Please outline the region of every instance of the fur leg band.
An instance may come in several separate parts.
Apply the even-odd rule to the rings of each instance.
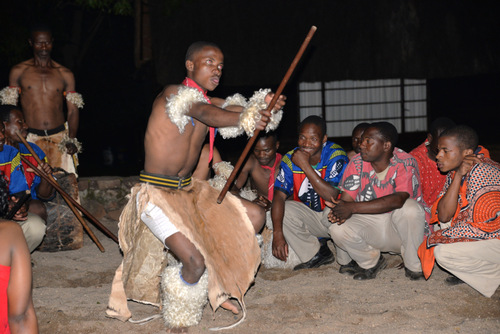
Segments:
[[[78,107],[76,108],[82,109],[84,105],[84,101],[82,96],[80,93],[74,92],[65,92],[64,95],[66,96],[66,100]]]
[[[183,133],[186,125],[191,118],[185,115],[189,110],[193,103],[203,102],[204,103],[208,103],[202,93],[195,88],[185,87],[187,86],[181,86],[178,91],[177,95],[171,95],[169,99],[167,97],[166,112],[170,119],[172,123],[176,125],[181,133]]]
[[[2,105],[17,105],[19,94],[19,88],[17,87],[13,87],[9,86],[0,90],[0,101]]]
[[[70,143],[75,145],[77,149],[77,152],[75,153],[81,153],[82,151],[82,146],[81,142],[78,141],[77,138],[71,138],[66,134],[63,138],[58,145],[59,150],[63,153],[65,154],[67,153],[67,149],[66,144]]]
[[[226,183],[234,168],[231,164],[230,162],[222,161],[221,162],[214,164],[213,167],[214,170],[216,175],[212,178],[208,180],[208,183],[214,188],[220,191],[223,189]]]
[[[208,301],[207,297],[208,295],[208,275],[206,270],[197,284],[186,284],[181,277],[181,265],[177,265],[173,266],[169,265],[164,269],[161,282],[162,294],[163,316],[165,324],[170,328],[177,328],[195,326],[201,321],[203,310]]]

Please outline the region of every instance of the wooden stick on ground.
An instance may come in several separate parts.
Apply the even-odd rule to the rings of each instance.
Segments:
[[[35,173],[49,182],[61,195],[82,225],[89,234],[89,235],[103,253],[104,249],[81,216],[79,212],[74,208],[76,207],[100,229],[113,240],[118,243],[118,238],[94,217],[73,198],[63,190],[57,182],[52,175],[48,175],[34,166],[30,161],[24,158],[23,161],[34,170]],[[18,131],[17,134],[18,136],[39,164],[43,163],[26,140]]]
[[[303,54],[306,48],[313,36],[318,27],[312,26],[310,29],[308,34],[303,42],[284,77],[273,98],[266,109],[270,112],[274,107],[278,99],[292,74],[295,68]],[[255,141],[260,131],[261,130],[255,130],[253,136],[249,140],[237,162],[224,187],[220,193],[217,199],[217,203],[220,204],[223,200],[227,192],[232,185],[237,174],[242,164],[249,152]]]

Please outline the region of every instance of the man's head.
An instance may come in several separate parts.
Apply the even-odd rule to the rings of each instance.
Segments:
[[[465,125],[458,125],[442,132],[438,140],[438,153],[436,157],[437,164],[440,171],[445,173],[451,171],[457,170],[460,166],[465,156],[473,154],[477,150],[479,139],[475,130]]]
[[[376,162],[384,160],[390,161],[389,160],[392,156],[393,151],[398,139],[397,129],[390,122],[377,122],[369,124],[371,125],[367,128],[366,128],[362,136],[362,141],[360,147],[360,153],[363,160],[369,162]]]
[[[275,132],[260,132],[253,150],[253,153],[259,164],[262,165],[272,167],[274,163],[276,158],[276,154],[279,147],[279,141],[277,140],[277,136]]]
[[[369,123],[363,122],[355,126],[352,132],[352,147],[356,154],[361,152],[360,151],[361,138],[364,131],[370,124]]]
[[[17,147],[19,142],[22,142],[17,135],[17,131],[22,134],[23,138],[26,138],[28,134],[28,127],[25,122],[24,115],[18,107],[14,106],[9,106],[5,105],[0,107],[0,120],[5,129],[4,133],[5,137],[5,142],[10,145]]]
[[[49,27],[42,24],[37,24],[39,25],[34,25],[31,29],[29,41],[30,46],[33,48],[34,55],[41,58],[49,57],[52,50],[53,39],[51,31]]]
[[[455,126],[456,125],[454,121],[446,117],[439,117],[433,121],[430,125],[429,132],[427,135],[427,139],[428,143],[427,148],[429,157],[434,160],[438,150],[437,148],[438,144],[438,139],[442,132],[446,130]]]
[[[211,42],[199,41],[192,44],[188,49],[186,55],[185,64],[187,72],[187,76],[196,82],[202,89],[210,91],[214,90],[219,84],[222,73],[224,58],[222,51],[217,45]]]
[[[320,159],[323,145],[327,140],[326,129],[326,123],[324,119],[318,116],[309,116],[300,123],[298,130],[299,135],[298,142],[299,149],[309,154],[311,160],[315,161]]]

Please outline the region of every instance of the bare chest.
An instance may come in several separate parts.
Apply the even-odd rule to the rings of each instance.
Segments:
[[[23,92],[29,91],[33,93],[37,93],[37,92],[46,94],[49,93],[58,94],[62,94],[65,88],[65,82],[62,76],[59,71],[53,68],[42,68],[30,67],[21,75],[20,79],[20,83],[22,91]]]
[[[274,181],[274,176],[275,175],[271,176],[271,172],[269,169],[265,169],[258,165],[253,170],[251,174],[251,181],[252,185],[259,193],[261,195],[267,196],[268,192],[268,188],[270,181],[270,177],[272,177]]]

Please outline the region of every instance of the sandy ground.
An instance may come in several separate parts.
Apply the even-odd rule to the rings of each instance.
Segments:
[[[413,282],[406,278],[403,270],[396,268],[401,261],[400,256],[386,255],[389,265],[372,281],[355,281],[349,276],[338,274],[338,264],[332,264],[316,269],[299,271],[259,269],[255,282],[246,294],[247,318],[242,324],[222,333],[500,333],[500,289],[490,298],[486,298],[465,284],[451,287],[445,285],[444,280],[448,275],[436,267],[430,280]],[[142,325],[126,323],[104,317],[114,272],[121,260],[118,245],[98,231],[97,235],[106,250],[103,254],[86,235],[84,247],[78,250],[53,253],[33,252],[34,287],[33,296],[41,333],[107,333],[165,333],[165,328],[160,318]],[[201,323],[190,329],[189,333],[207,333],[211,327],[230,325],[239,318],[220,308],[214,313],[207,304]],[[155,307],[128,302],[134,317],[139,319],[159,312]],[[117,221],[101,220],[115,234]]]

